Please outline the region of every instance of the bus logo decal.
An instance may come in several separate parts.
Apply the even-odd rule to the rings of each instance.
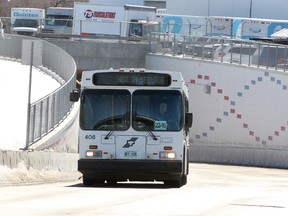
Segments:
[[[136,140],[139,138],[135,137],[130,138],[132,139],[126,141],[126,144],[122,147],[125,148],[129,148],[133,146],[136,142]]]

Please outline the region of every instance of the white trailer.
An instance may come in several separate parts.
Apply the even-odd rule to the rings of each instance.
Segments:
[[[11,29],[12,33],[26,35],[35,35],[40,32],[40,27],[42,22],[45,17],[45,11],[44,9],[34,8],[12,8],[11,11]]]
[[[288,28],[288,21],[286,20],[276,20],[266,19],[246,18],[238,18],[233,20],[233,36],[236,38],[246,39],[261,38],[271,38],[271,35],[280,30],[284,28]]]
[[[202,36],[206,35],[206,22],[207,22],[205,17],[197,16],[174,15],[171,14],[162,14],[161,17],[162,28],[162,32],[169,33],[174,33],[183,35]]]
[[[71,34],[72,32],[73,17],[73,13],[74,9],[73,8],[61,7],[49,7],[47,10],[44,25],[42,31],[43,33],[62,34]]]
[[[171,33],[175,33],[183,35],[200,36],[224,36],[231,37],[232,31],[232,25],[233,19],[228,17],[220,17],[192,16],[182,15],[162,14],[160,19],[162,24],[162,32]]]
[[[118,5],[122,5],[122,6],[126,4],[135,5],[140,5],[144,6],[144,0],[89,0],[89,3],[92,4],[107,4]]]
[[[231,37],[232,35],[232,28],[233,18],[227,17],[207,17],[207,22],[206,35],[209,36],[218,36]]]
[[[124,36],[135,36],[140,37],[145,36],[146,31],[148,27],[146,28],[143,26],[148,25],[155,26],[156,14],[156,8],[136,5],[101,5],[91,4],[87,3],[75,2],[74,7],[73,25],[72,32],[75,35],[84,35],[88,36],[99,35]]]

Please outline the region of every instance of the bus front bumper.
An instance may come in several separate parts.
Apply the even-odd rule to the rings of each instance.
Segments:
[[[78,162],[78,171],[82,173],[85,177],[97,179],[105,179],[128,180],[126,179],[137,181],[137,180],[142,181],[146,180],[151,181],[175,180],[179,179],[182,175],[183,171],[183,165],[182,161],[162,160],[106,160],[84,159],[80,159]]]

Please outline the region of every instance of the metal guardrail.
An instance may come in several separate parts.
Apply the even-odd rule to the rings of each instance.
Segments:
[[[30,128],[27,134],[28,146],[26,143],[26,148],[34,143],[46,135],[61,123],[67,116],[71,110],[73,105],[69,100],[69,94],[76,86],[76,65],[74,59],[66,52],[62,49],[46,41],[43,41],[43,55],[42,60],[44,69],[51,70],[57,74],[62,79],[61,86],[53,92],[30,105]],[[35,38],[12,35],[5,34],[5,35],[0,36],[0,56],[18,59],[21,59],[22,41],[31,39],[35,40]]]
[[[151,33],[149,40],[150,48],[150,52],[155,53],[161,53],[164,55],[169,55],[188,58],[195,58],[210,61],[229,63],[233,64],[250,66],[262,68],[280,70],[284,71],[288,70],[288,46],[286,45],[247,40],[239,40],[222,37],[204,37],[186,36],[170,33]]]

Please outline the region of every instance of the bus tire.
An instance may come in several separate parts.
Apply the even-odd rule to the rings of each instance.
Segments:
[[[185,174],[183,174],[182,179],[182,186],[187,184],[187,175]]]
[[[105,181],[108,183],[106,184],[117,184],[117,180],[109,179]]]
[[[180,188],[182,185],[182,178],[181,178],[177,180],[170,180],[164,181],[164,184],[169,187],[178,188]]]
[[[83,185],[86,186],[90,186],[94,185],[95,182],[94,179],[88,178],[84,176],[83,177]]]
[[[96,179],[95,178],[94,183],[99,184],[104,184],[105,182],[105,180],[103,179]]]

